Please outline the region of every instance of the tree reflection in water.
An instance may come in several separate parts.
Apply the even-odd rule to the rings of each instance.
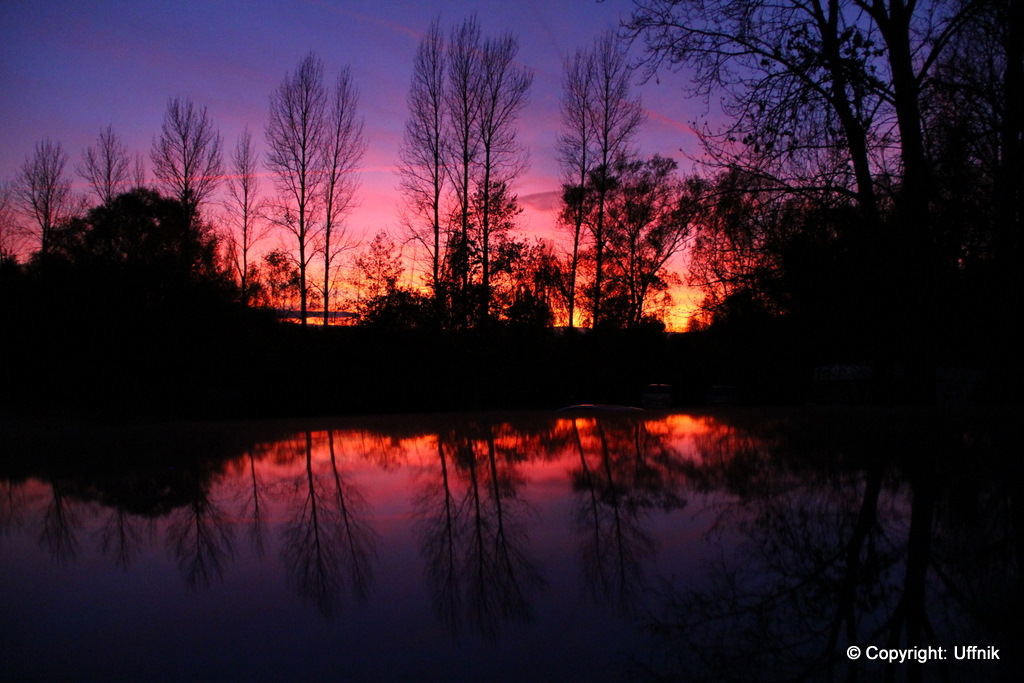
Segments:
[[[435,437],[439,468],[436,480],[430,481],[416,504],[420,520],[421,546],[435,610],[442,622],[455,633],[465,621],[482,634],[493,638],[504,621],[530,621],[533,613],[531,599],[545,584],[526,551],[528,543],[524,522],[530,514],[530,507],[516,492],[522,482],[515,463],[524,458],[515,445],[499,448],[495,435],[496,425],[459,425]]]
[[[106,556],[112,557],[116,566],[123,571],[127,571],[131,563],[146,539],[147,534],[152,537],[155,527],[154,520],[149,520],[148,524],[137,516],[132,514],[123,505],[115,505],[108,510],[98,532],[101,545],[101,552]]]
[[[185,505],[175,509],[170,515],[166,528],[167,545],[177,561],[178,567],[188,586],[193,589],[204,588],[222,580],[227,564],[234,557],[233,536],[233,519],[220,504],[209,493],[215,481],[207,475],[192,482],[192,495]]]
[[[256,466],[257,458],[255,454],[256,448],[252,448],[247,451],[244,457],[246,466],[245,483],[239,485],[239,489],[236,499],[240,505],[239,511],[241,518],[248,521],[247,534],[250,544],[258,557],[263,558],[266,549],[267,523],[265,512],[266,503],[264,501],[268,487],[261,479]]]
[[[972,617],[983,616],[968,597],[979,575],[993,580],[992,572],[963,571],[971,553],[944,554],[939,550],[971,538],[984,538],[987,552],[1006,568],[1020,561],[1008,520],[989,517],[1008,508],[1009,499],[976,490],[969,493],[955,472],[977,470],[977,455],[943,425],[878,425],[857,435],[836,424],[772,426],[770,438],[759,439],[756,430],[720,432],[701,443],[703,465],[690,475],[709,489],[726,482],[738,497],[721,511],[716,559],[708,562],[704,585],[670,589],[661,596],[666,607],[650,627],[665,640],[663,673],[684,680],[746,681],[781,680],[855,680],[860,677],[915,680],[949,680],[962,664],[952,660],[952,646],[970,643],[999,644],[999,637]],[[885,648],[945,647],[948,660],[885,666],[864,656],[852,662],[845,652],[850,645]],[[946,514],[950,498],[964,497],[985,502],[974,519]],[[1020,605],[1019,573],[1002,574],[998,592]],[[972,679],[998,680],[1006,671],[997,663],[981,671],[971,667]],[[991,462],[1007,463],[1003,454]]]
[[[451,443],[454,435],[439,433],[436,438],[437,457],[440,464],[440,478],[438,482],[430,481],[416,503],[420,523],[421,547],[425,563],[425,572],[431,592],[434,609],[441,621],[451,630],[458,631],[463,610],[459,571],[461,554],[467,525],[465,505],[467,498],[457,499],[454,490],[446,442]]]
[[[28,515],[28,501],[24,481],[0,480],[0,538],[11,535],[22,528]]]
[[[686,502],[678,493],[679,458],[668,443],[649,434],[645,421],[639,418],[604,418],[584,421],[593,430],[596,442],[587,453],[580,431],[581,418],[572,419],[573,442],[581,465],[570,473],[578,504],[573,521],[580,534],[580,559],[584,587],[596,602],[610,604],[624,613],[630,613],[648,589],[644,567],[655,555],[655,542],[645,530],[645,515],[653,508],[668,510],[682,508]]]
[[[523,420],[445,415],[383,426],[294,432],[294,424],[279,424],[258,437],[232,432],[195,451],[195,435],[157,453],[126,451],[111,461],[91,463],[30,452],[0,477],[0,567],[21,567],[19,552],[70,565],[100,553],[121,571],[162,572],[158,562],[137,560],[148,548],[166,549],[185,583],[194,590],[225,582],[233,562],[273,601],[276,588],[312,603],[325,618],[339,614],[346,593],[361,602],[371,594],[378,544],[373,514],[386,514],[389,593],[415,603],[418,579],[397,568],[412,530],[439,631],[478,633],[495,640],[511,631],[525,642],[553,628],[540,617],[572,618],[580,642],[609,633],[639,639],[634,626],[643,621],[661,642],[658,659],[638,654],[637,668],[657,677],[702,680],[960,679],[998,678],[1010,668],[951,662],[891,667],[845,657],[847,645],[888,647],[992,645],[1013,653],[1021,605],[1022,477],[1016,417],[901,411],[800,412],[709,417],[652,414],[587,416],[541,415]],[[392,607],[384,599],[385,610],[352,610],[341,626],[358,629]],[[579,564],[543,576],[538,568],[574,557]],[[47,578],[32,573],[34,594],[51,593]],[[535,561],[530,535],[540,536],[544,565]],[[538,601],[549,581],[559,589],[548,604]],[[217,603],[226,591],[209,590],[197,601]],[[705,537],[690,533],[708,522],[713,530]],[[426,609],[424,632],[437,625]],[[88,581],[103,572],[91,566]]]
[[[49,550],[52,559],[62,563],[74,560],[78,552],[78,540],[77,535],[82,525],[82,520],[78,512],[79,502],[66,495],[64,481],[56,480],[51,483],[52,495],[44,513],[40,543]]]
[[[327,431],[329,458],[326,472],[320,467],[314,467],[312,432],[306,431],[305,436],[305,471],[295,478],[293,491],[296,495],[291,504],[293,509],[283,531],[284,543],[282,554],[289,574],[300,595],[313,601],[322,615],[329,618],[338,611],[342,592],[347,585],[359,601],[365,600],[372,579],[371,560],[374,554],[375,534],[363,517],[365,510],[362,496],[356,488],[344,480],[337,466],[333,432]]]

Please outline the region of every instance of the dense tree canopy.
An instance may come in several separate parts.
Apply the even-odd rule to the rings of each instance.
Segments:
[[[140,308],[157,309],[170,305],[208,305],[210,297],[227,300],[230,296],[230,281],[220,262],[219,243],[211,227],[190,215],[189,207],[177,200],[164,197],[151,190],[138,189],[118,196],[108,202],[93,208],[85,216],[68,221],[55,234],[53,248],[47,258],[61,267],[79,291],[93,287],[110,288],[105,292],[93,292],[96,302],[107,302],[130,314]]]
[[[648,76],[663,68],[687,72],[690,96],[720,99],[724,116],[721,128],[702,127],[707,192],[696,231],[691,276],[708,291],[708,311],[736,316],[738,301],[758,302],[756,309],[776,315],[815,310],[832,320],[847,319],[828,344],[840,343],[852,326],[874,330],[860,352],[880,362],[912,364],[922,376],[955,346],[947,311],[972,309],[973,325],[990,327],[996,319],[1018,319],[1022,310],[1018,276],[998,275],[985,263],[1019,263],[1012,246],[1019,232],[1020,198],[1020,150],[1019,90],[1008,87],[1021,72],[1020,27],[1018,3],[980,0],[917,2],[691,2],[687,0],[638,0],[626,33],[643,47]],[[979,277],[1006,294],[1010,307],[973,317]]]

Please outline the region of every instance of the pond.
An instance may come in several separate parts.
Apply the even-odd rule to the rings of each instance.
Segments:
[[[1019,667],[1022,456],[1019,412],[870,409],[807,409],[771,412],[462,414],[257,423],[113,425],[7,425],[0,473],[0,680],[262,680],[824,680],[892,674],[896,680],[1002,680]]]

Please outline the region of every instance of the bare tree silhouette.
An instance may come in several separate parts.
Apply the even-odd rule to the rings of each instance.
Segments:
[[[584,223],[590,210],[586,188],[588,179],[595,166],[593,151],[595,141],[591,118],[587,112],[594,95],[595,79],[593,60],[588,52],[578,47],[574,54],[563,61],[561,113],[562,128],[558,137],[559,160],[563,174],[562,212],[559,220],[571,229],[572,247],[569,268],[568,301],[568,326],[573,327],[575,323],[576,290]]]
[[[516,140],[518,116],[527,103],[533,76],[524,68],[518,67],[515,62],[518,51],[518,41],[509,33],[496,38],[488,38],[483,44],[479,67],[479,113],[477,123],[479,130],[480,160],[478,196],[482,198],[478,210],[478,239],[482,262],[481,285],[481,319],[490,317],[491,291],[492,232],[498,227],[492,224],[492,211],[496,214],[493,218],[502,219],[492,204],[499,188],[505,188],[526,167],[526,152]]]
[[[324,276],[322,294],[324,306],[324,326],[328,325],[333,276],[338,255],[354,246],[346,239],[344,216],[355,205],[355,193],[358,186],[357,170],[367,146],[363,133],[363,120],[356,115],[359,95],[349,68],[345,67],[339,75],[325,112],[323,157],[324,161],[322,195],[324,223],[318,237],[319,247],[324,259]]]
[[[594,215],[589,225],[594,245],[594,274],[591,321],[594,328],[601,322],[606,235],[606,202],[615,182],[612,176],[612,165],[621,157],[630,155],[632,142],[644,116],[638,97],[632,96],[630,81],[632,74],[625,50],[618,42],[614,34],[609,32],[597,39],[587,58],[592,62],[589,70],[593,83],[585,114],[593,131],[594,157],[595,166],[589,174],[595,196]]]
[[[199,206],[218,188],[222,178],[222,143],[220,134],[214,127],[205,107],[199,109],[190,98],[172,97],[168,102],[159,138],[154,139],[151,152],[154,174],[170,195],[177,199],[185,206],[190,220],[197,218]]]
[[[266,128],[266,141],[269,148],[266,164],[275,177],[279,197],[274,207],[275,221],[295,237],[298,254],[301,318],[302,324],[306,326],[307,306],[307,268],[314,254],[316,203],[321,192],[323,161],[323,148],[328,102],[323,80],[323,64],[314,52],[309,52],[300,62],[294,73],[286,76],[279,87],[271,95],[269,115]]]
[[[401,187],[408,214],[405,219],[414,239],[425,247],[431,259],[431,285],[434,291],[435,305],[440,307],[441,299],[440,281],[443,255],[442,206],[446,175],[445,164],[446,115],[445,94],[446,66],[443,37],[439,19],[435,19],[418,47],[413,67],[413,75],[408,96],[409,118],[406,122],[402,145],[399,152],[401,163],[399,170]],[[425,232],[420,226],[420,221],[429,221],[429,229]]]
[[[480,144],[478,123],[481,105],[480,71],[478,64],[481,55],[479,19],[473,15],[451,31],[447,52],[447,79],[445,85],[445,99],[447,107],[448,130],[445,165],[455,194],[458,216],[457,239],[449,264],[452,283],[461,298],[466,296],[470,279],[469,255],[472,185],[473,175],[479,160]]]
[[[132,160],[127,147],[113,129],[111,124],[100,132],[95,146],[90,146],[83,150],[81,163],[76,168],[76,173],[86,181],[101,204],[108,204],[113,197],[130,189]]]
[[[231,264],[239,281],[242,301],[246,305],[250,304],[254,285],[253,278],[257,272],[251,260],[254,246],[269,233],[270,226],[265,220],[263,202],[259,194],[259,163],[256,152],[252,144],[252,134],[247,126],[240,135],[230,157],[229,166],[231,174],[228,178],[228,197],[224,204],[227,215],[228,228],[225,239]]]
[[[47,139],[36,143],[33,156],[25,160],[15,180],[14,194],[20,205],[21,210],[35,224],[30,230],[38,240],[40,253],[44,256],[49,252],[55,228],[69,215],[72,201],[70,180],[64,172],[68,157],[60,145]]]

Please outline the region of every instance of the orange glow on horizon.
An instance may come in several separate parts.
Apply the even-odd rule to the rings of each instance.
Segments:
[[[586,447],[593,447],[598,439],[598,428],[616,427],[625,424],[618,414],[603,419],[595,416],[563,417],[552,414],[552,419],[527,428],[508,422],[490,423],[484,415],[477,421],[460,419],[458,427],[444,427],[443,433],[470,447],[479,456],[486,458],[491,442],[499,458],[515,453],[532,467],[540,462],[553,465],[578,449],[574,432],[578,432]],[[428,419],[422,427],[402,436],[374,429],[346,429],[308,431],[309,456],[313,464],[324,464],[332,461],[348,469],[421,469],[434,466],[438,457],[438,433],[433,425],[446,424],[443,416]],[[645,433],[687,457],[695,454],[697,441],[710,435],[727,432],[729,428],[709,416],[680,413],[648,415],[642,412],[628,416],[628,424],[641,426]],[[268,457],[270,462],[283,465],[306,456],[307,432],[295,432],[289,437],[258,447],[254,451]]]

